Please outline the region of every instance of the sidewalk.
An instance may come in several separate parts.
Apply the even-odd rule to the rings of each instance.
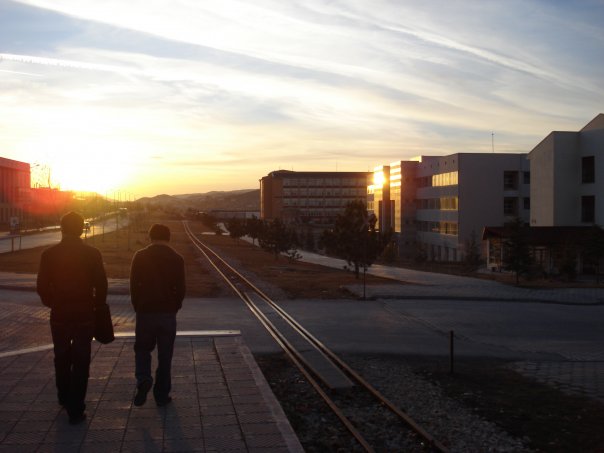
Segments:
[[[367,269],[367,274],[391,279],[404,284],[398,285],[372,285],[365,288],[366,298],[377,298],[416,299],[428,298],[433,299],[446,299],[520,301],[589,305],[604,304],[604,288],[565,288],[539,289],[521,288],[507,285],[494,281],[446,274],[418,271],[410,269],[378,265],[373,265]],[[340,269],[346,267],[346,261],[304,251],[300,251],[302,261]],[[363,294],[363,285],[361,279],[358,285],[351,285],[346,288],[361,298]]]
[[[22,353],[16,351],[0,354],[0,452],[56,452],[169,452],[173,451],[202,452],[303,452],[302,447],[249,350],[239,335],[216,336],[212,333],[189,332],[176,340],[173,363],[173,402],[162,408],[155,406],[152,396],[142,408],[131,405],[134,392],[134,356],[131,337],[120,337],[108,345],[93,344],[93,354],[87,398],[87,421],[72,427],[64,410],[58,405],[54,380],[53,353],[51,349]]]
[[[35,291],[37,275],[35,274],[27,274],[8,272],[0,272],[0,289],[13,289],[20,290]],[[109,294],[129,294],[129,283],[128,279],[123,279],[109,278]]]
[[[494,281],[446,274],[434,273],[380,265],[373,265],[368,269],[367,274],[387,278],[402,284],[369,285],[363,288],[362,277],[357,285],[348,285],[347,289],[358,297],[362,297],[365,292],[366,298],[379,299],[446,299],[479,300],[519,301],[582,305],[604,305],[604,288],[568,288],[534,289],[511,286]],[[36,275],[0,272],[0,288],[9,289],[35,290]],[[341,269],[346,265],[345,261],[303,251],[301,261]],[[113,294],[129,294],[128,279],[109,279],[109,291]]]

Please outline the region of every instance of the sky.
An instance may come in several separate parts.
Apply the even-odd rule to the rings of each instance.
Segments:
[[[461,152],[528,152],[553,130],[578,130],[604,109],[604,1],[508,0],[504,1],[318,0],[215,0],[0,0],[0,156],[31,163],[33,183],[69,190],[120,191],[129,197],[259,188],[259,178],[278,169],[305,171],[368,171],[379,165],[423,155],[443,155]]]

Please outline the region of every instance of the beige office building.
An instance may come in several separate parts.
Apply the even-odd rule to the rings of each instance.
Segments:
[[[376,216],[382,231],[391,228],[394,233],[401,258],[410,259],[421,253],[428,259],[442,261],[461,261],[465,256],[467,244],[474,238],[479,245],[484,226],[502,225],[518,217],[528,223],[530,208],[530,181],[529,162],[525,154],[458,153],[446,156],[422,156],[409,161],[394,162],[387,166],[376,167],[374,174],[374,184],[368,188],[368,204]]]
[[[280,170],[271,172],[260,180],[261,211],[260,215],[262,219],[271,220],[277,218],[291,222],[318,225],[332,225],[337,215],[343,213],[347,203],[354,200],[366,200],[367,185],[370,172],[303,172]]]
[[[532,172],[530,226],[582,226],[597,225],[604,228],[604,114],[599,114],[578,132],[553,131],[536,146],[528,155]]]

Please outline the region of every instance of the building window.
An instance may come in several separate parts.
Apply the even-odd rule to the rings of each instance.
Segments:
[[[523,208],[526,210],[530,210],[530,198],[528,197],[524,197],[523,200]]]
[[[525,171],[524,173],[523,171],[523,183],[526,185],[530,184],[530,173],[529,171]]]
[[[518,214],[517,203],[517,198],[513,197],[505,197],[504,200],[504,215],[507,216],[517,216]]]
[[[593,223],[595,220],[595,196],[581,196],[581,221],[585,223]]]
[[[582,183],[595,183],[595,157],[593,156],[582,157]]]
[[[504,190],[517,190],[518,188],[518,172],[514,171],[504,171]]]

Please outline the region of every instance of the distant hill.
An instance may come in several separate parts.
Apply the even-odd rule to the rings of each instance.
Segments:
[[[190,208],[202,211],[208,211],[214,209],[260,211],[260,193],[259,189],[242,189],[231,191],[213,191],[205,193],[199,193],[175,195],[171,195],[163,194],[152,197],[144,197],[138,200],[140,202],[154,204],[160,206],[186,210]]]

